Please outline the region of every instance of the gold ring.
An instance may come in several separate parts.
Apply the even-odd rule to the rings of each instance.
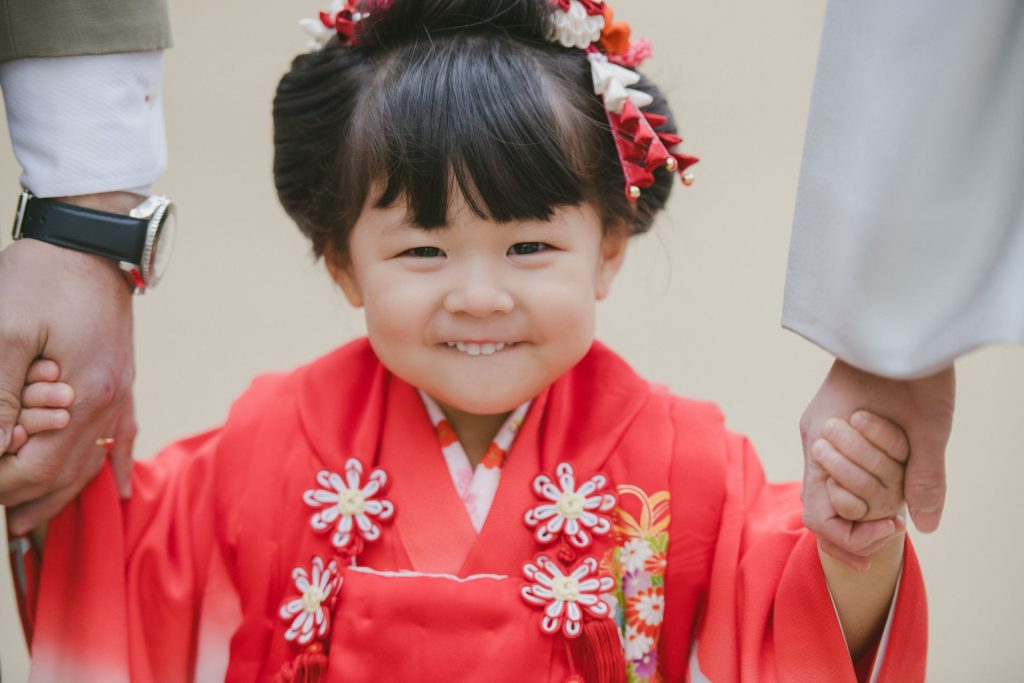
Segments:
[[[115,439],[111,437],[104,437],[100,438],[96,438],[95,445],[99,447],[109,447],[115,443]]]

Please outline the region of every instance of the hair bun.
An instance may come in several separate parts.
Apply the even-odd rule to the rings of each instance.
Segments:
[[[479,33],[496,33],[527,41],[544,42],[551,11],[549,0],[366,0],[365,11],[370,15],[359,24],[359,42],[367,48],[386,47],[451,31]]]

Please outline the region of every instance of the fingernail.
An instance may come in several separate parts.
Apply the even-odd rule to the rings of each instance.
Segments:
[[[938,508],[926,509],[910,508],[910,514],[912,519],[917,530],[923,533],[931,533],[937,530],[941,518],[942,510]]]
[[[856,411],[851,417],[850,421],[851,425],[858,429],[866,427],[869,421],[866,413],[862,411]]]

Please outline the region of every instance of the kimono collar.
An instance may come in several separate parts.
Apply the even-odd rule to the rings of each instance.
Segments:
[[[596,341],[583,359],[536,398],[513,448],[536,448],[540,453],[539,467],[544,471],[553,471],[558,462],[570,459],[580,472],[600,469],[643,405],[652,394],[651,385],[636,374],[627,363],[601,343]],[[379,444],[387,422],[388,395],[393,392],[416,393],[416,389],[394,376],[380,363],[366,338],[359,338],[297,371],[299,419],[312,448],[325,463],[340,462],[349,457],[359,457],[369,467],[377,462]],[[394,416],[415,421],[413,428],[426,430],[433,438],[433,428],[419,398],[415,396],[413,403],[419,406],[418,415]]]

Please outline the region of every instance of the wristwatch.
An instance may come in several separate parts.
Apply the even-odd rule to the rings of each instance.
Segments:
[[[16,240],[26,237],[114,260],[125,273],[130,286],[135,293],[141,293],[157,284],[164,272],[171,252],[176,224],[174,204],[167,196],[153,195],[147,198],[127,215],[99,211],[50,199],[38,198],[25,189],[19,199],[12,236]]]

